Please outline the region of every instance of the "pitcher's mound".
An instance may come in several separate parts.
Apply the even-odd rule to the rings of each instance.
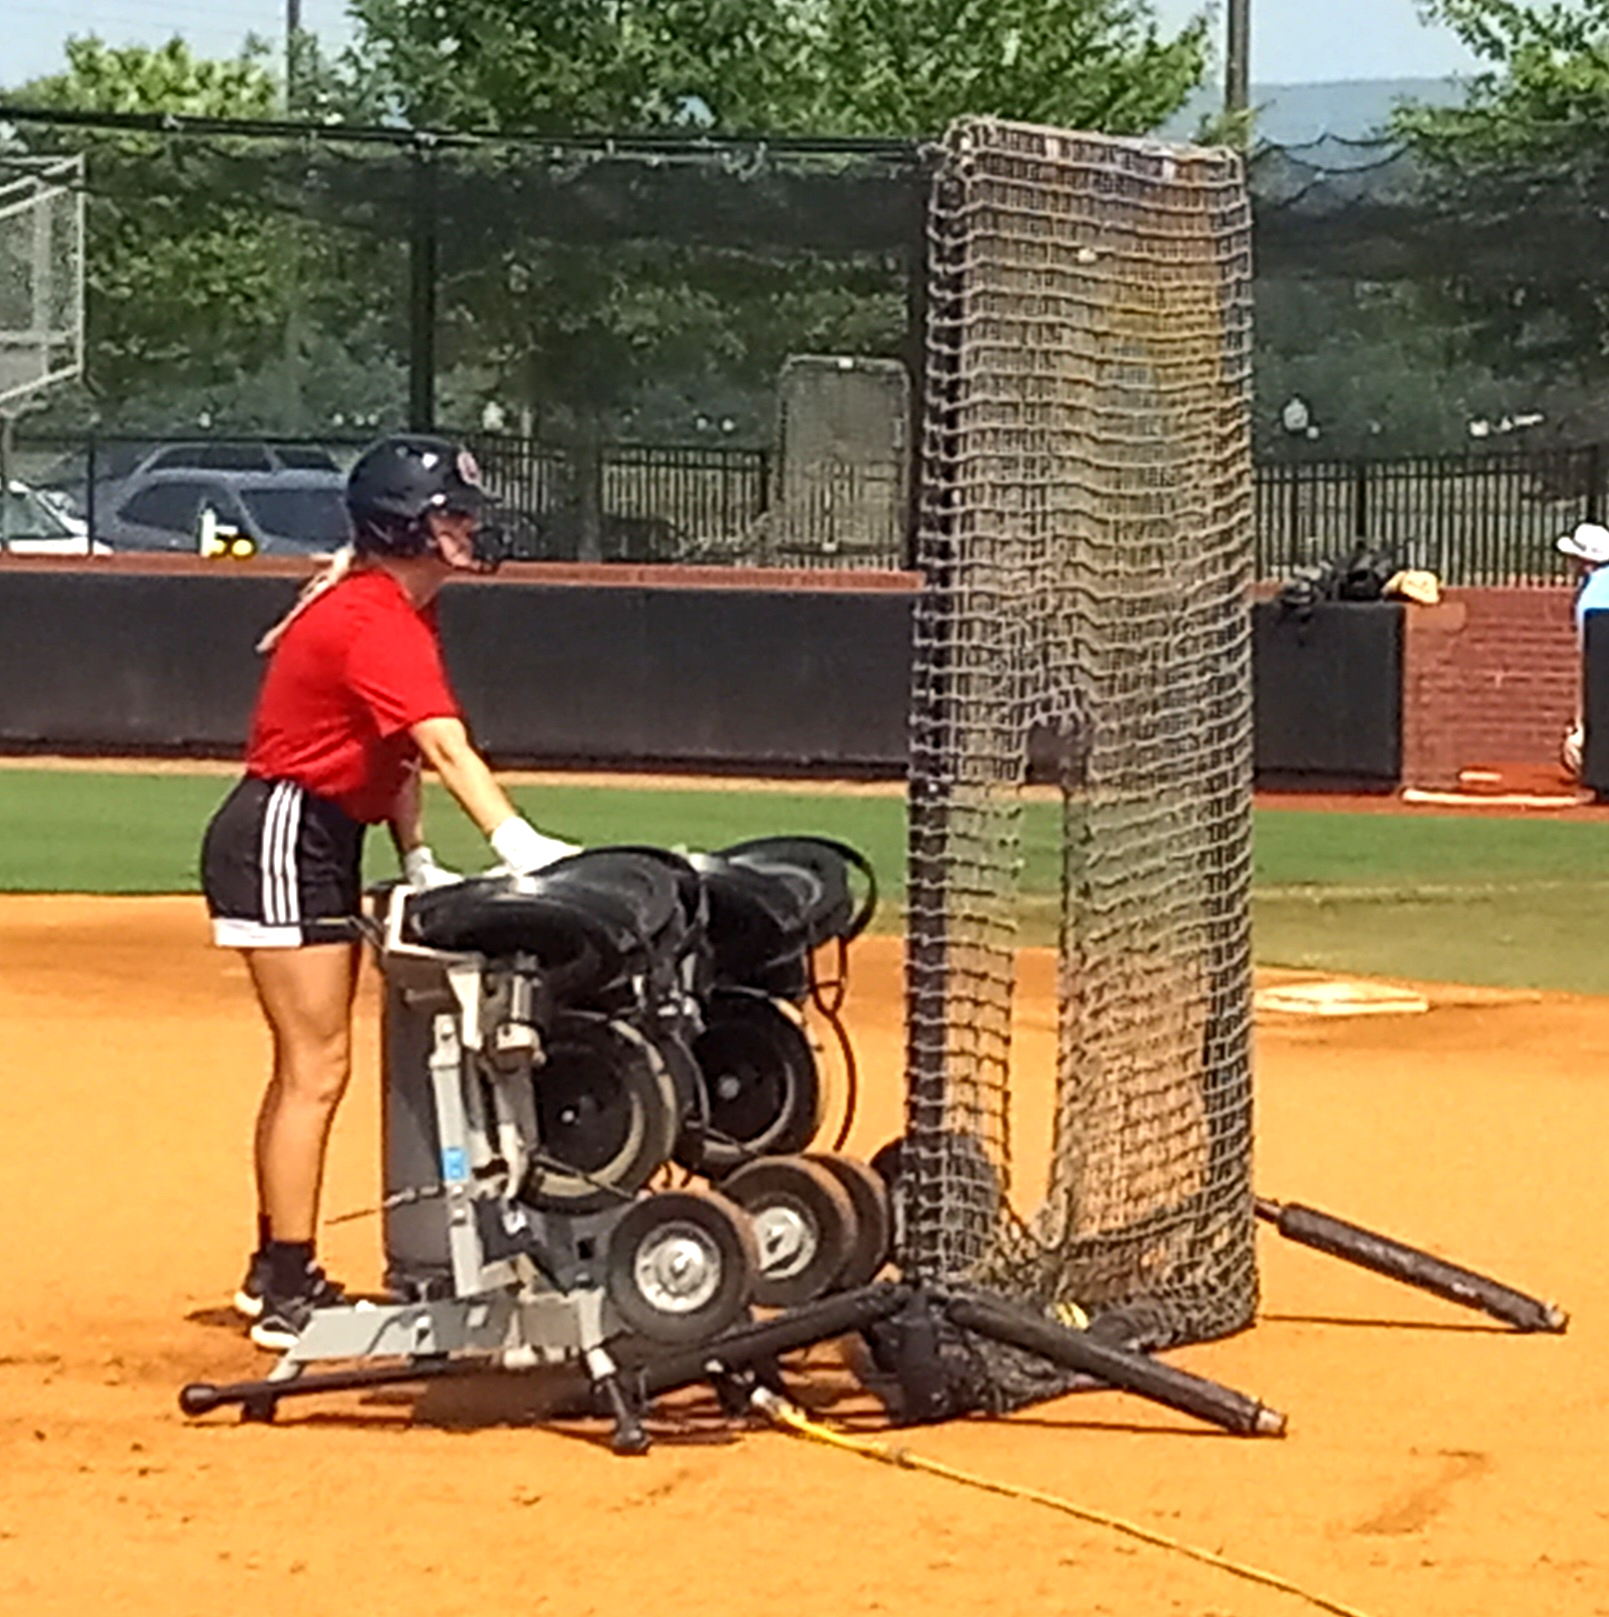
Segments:
[[[1254,995],[1254,1007],[1258,1012],[1330,1017],[1345,1016],[1423,1014],[1430,1009],[1428,998],[1413,991],[1374,983],[1337,980],[1288,984],[1261,989]]]

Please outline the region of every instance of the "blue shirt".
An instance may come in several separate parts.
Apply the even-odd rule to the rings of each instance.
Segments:
[[[1609,565],[1597,567],[1589,574],[1576,596],[1574,606],[1576,624],[1579,632],[1584,632],[1584,617],[1588,612],[1609,610]]]

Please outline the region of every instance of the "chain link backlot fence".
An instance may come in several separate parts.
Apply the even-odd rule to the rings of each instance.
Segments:
[[[926,209],[938,147],[925,142],[669,139],[534,141],[50,114],[15,118],[0,133],[0,197],[36,172],[42,153],[83,154],[70,203],[86,213],[88,330],[85,379],[18,423],[24,476],[53,476],[81,496],[142,438],[148,447],[202,439],[350,441],[423,421],[472,438],[510,504],[520,554],[575,559],[897,568],[912,561],[915,422],[925,379]],[[1258,152],[1249,165],[1255,237],[1257,576],[1268,580],[1367,542],[1457,584],[1559,581],[1558,534],[1603,514],[1609,406],[1591,368],[1605,325],[1592,288],[1609,241],[1593,175],[1543,176],[1529,202],[1521,177],[1478,184],[1428,172],[1394,146],[1327,142]],[[16,334],[26,254],[0,217],[0,332]]]
[[[922,366],[923,226],[931,152],[909,141],[530,141],[279,130],[60,118],[16,123],[0,157],[0,180],[36,150],[69,146],[83,152],[91,335],[87,384],[24,425],[40,452],[71,453],[59,439],[77,433],[86,465],[54,469],[60,481],[106,483],[128,440],[268,439],[339,442],[426,423],[473,438],[510,506],[526,554],[561,558],[889,566],[905,561],[909,419],[881,435],[877,459],[864,436],[821,445],[805,491],[799,444],[822,435],[795,404],[782,408],[784,377],[811,355],[849,378],[898,372],[907,418]],[[811,402],[823,422],[836,408],[828,388]],[[100,440],[90,467],[89,425]]]

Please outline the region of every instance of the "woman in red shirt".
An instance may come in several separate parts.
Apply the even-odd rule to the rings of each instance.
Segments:
[[[241,949],[273,1039],[274,1065],[255,1128],[259,1244],[235,1300],[259,1346],[281,1350],[293,1344],[314,1308],[341,1296],[313,1259],[326,1141],[350,1074],[351,1015],[359,964],[360,864],[366,826],[387,823],[410,885],[425,887],[456,879],[436,863],[421,830],[420,767],[428,763],[510,870],[527,873],[578,850],[522,819],[470,741],[443,668],[436,626],[435,597],[453,572],[485,570],[475,545],[485,498],[473,460],[454,444],[432,438],[400,437],[381,441],[358,459],[347,485],[353,541],[259,646],[271,654],[251,727],[243,778],[213,817],[202,847],[203,885],[218,945]]]

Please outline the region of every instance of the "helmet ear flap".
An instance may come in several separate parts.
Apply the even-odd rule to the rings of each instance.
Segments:
[[[431,547],[431,538],[425,518],[407,519],[385,513],[366,512],[352,514],[354,546],[359,553],[384,555],[402,558],[424,555]]]

